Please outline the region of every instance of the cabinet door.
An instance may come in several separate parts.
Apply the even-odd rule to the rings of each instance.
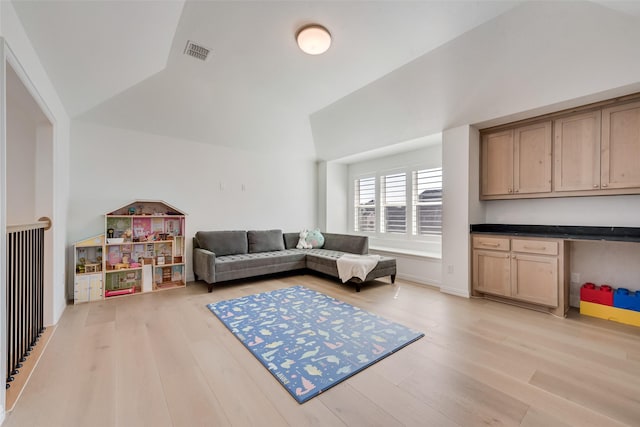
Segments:
[[[478,291],[493,294],[505,296],[509,296],[511,292],[510,287],[510,262],[509,253],[505,252],[478,250],[473,250],[473,288]]]
[[[518,194],[541,193],[551,192],[551,121],[518,128],[514,130],[513,193]]]
[[[74,286],[74,303],[88,302],[90,294],[89,292],[90,288],[90,276],[76,276]]]
[[[555,120],[554,125],[555,150],[554,175],[554,191],[573,191],[599,189],[600,185],[601,111],[595,111],[576,115]]]
[[[640,101],[604,109],[602,113],[602,135],[601,184],[602,188],[629,188],[640,187]]]
[[[92,301],[99,300],[103,299],[103,285],[102,274],[96,274],[90,276],[89,287],[89,300]]]
[[[511,261],[511,283],[512,287],[511,291],[512,297],[529,302],[554,307],[558,307],[558,291],[559,287],[558,266],[558,257],[516,254],[513,254]]]
[[[513,193],[513,148],[514,130],[505,131],[483,135],[481,149],[481,156],[482,180],[481,187],[482,195],[505,195]]]

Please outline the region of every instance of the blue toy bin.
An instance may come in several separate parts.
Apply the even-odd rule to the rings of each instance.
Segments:
[[[613,306],[615,307],[629,310],[640,311],[640,293],[631,291],[625,288],[619,288],[614,291],[613,298]]]

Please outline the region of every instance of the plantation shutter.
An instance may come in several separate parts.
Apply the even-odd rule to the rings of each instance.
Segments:
[[[382,233],[406,233],[407,225],[406,196],[406,173],[398,173],[396,174],[381,176],[381,221],[380,225]]]
[[[442,230],[442,168],[419,170],[413,172],[413,218],[412,231],[413,235],[418,235],[441,234]]]
[[[356,179],[354,183],[354,230],[364,232],[376,232],[376,181],[375,177],[366,178]]]

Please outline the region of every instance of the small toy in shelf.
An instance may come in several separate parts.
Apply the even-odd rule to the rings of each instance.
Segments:
[[[88,263],[84,265],[85,274],[86,273],[95,273],[101,271],[101,264],[97,263]]]
[[[131,287],[131,288],[120,289],[112,290],[105,290],[105,297],[108,297],[122,295],[131,294],[135,293],[135,287]]]

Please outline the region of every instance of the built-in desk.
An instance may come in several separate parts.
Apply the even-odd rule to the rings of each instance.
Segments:
[[[470,226],[472,250],[472,294],[550,312],[559,316],[565,315],[569,307],[569,286],[570,280],[569,257],[569,241],[603,241],[640,242],[640,228],[618,227],[560,226],[532,225],[476,224]]]
[[[567,240],[593,240],[635,242],[640,242],[640,228],[630,227],[603,227],[581,226],[561,226],[539,225],[519,225],[497,224],[475,224],[470,227],[472,233],[502,234],[527,237],[538,237],[555,238]]]

